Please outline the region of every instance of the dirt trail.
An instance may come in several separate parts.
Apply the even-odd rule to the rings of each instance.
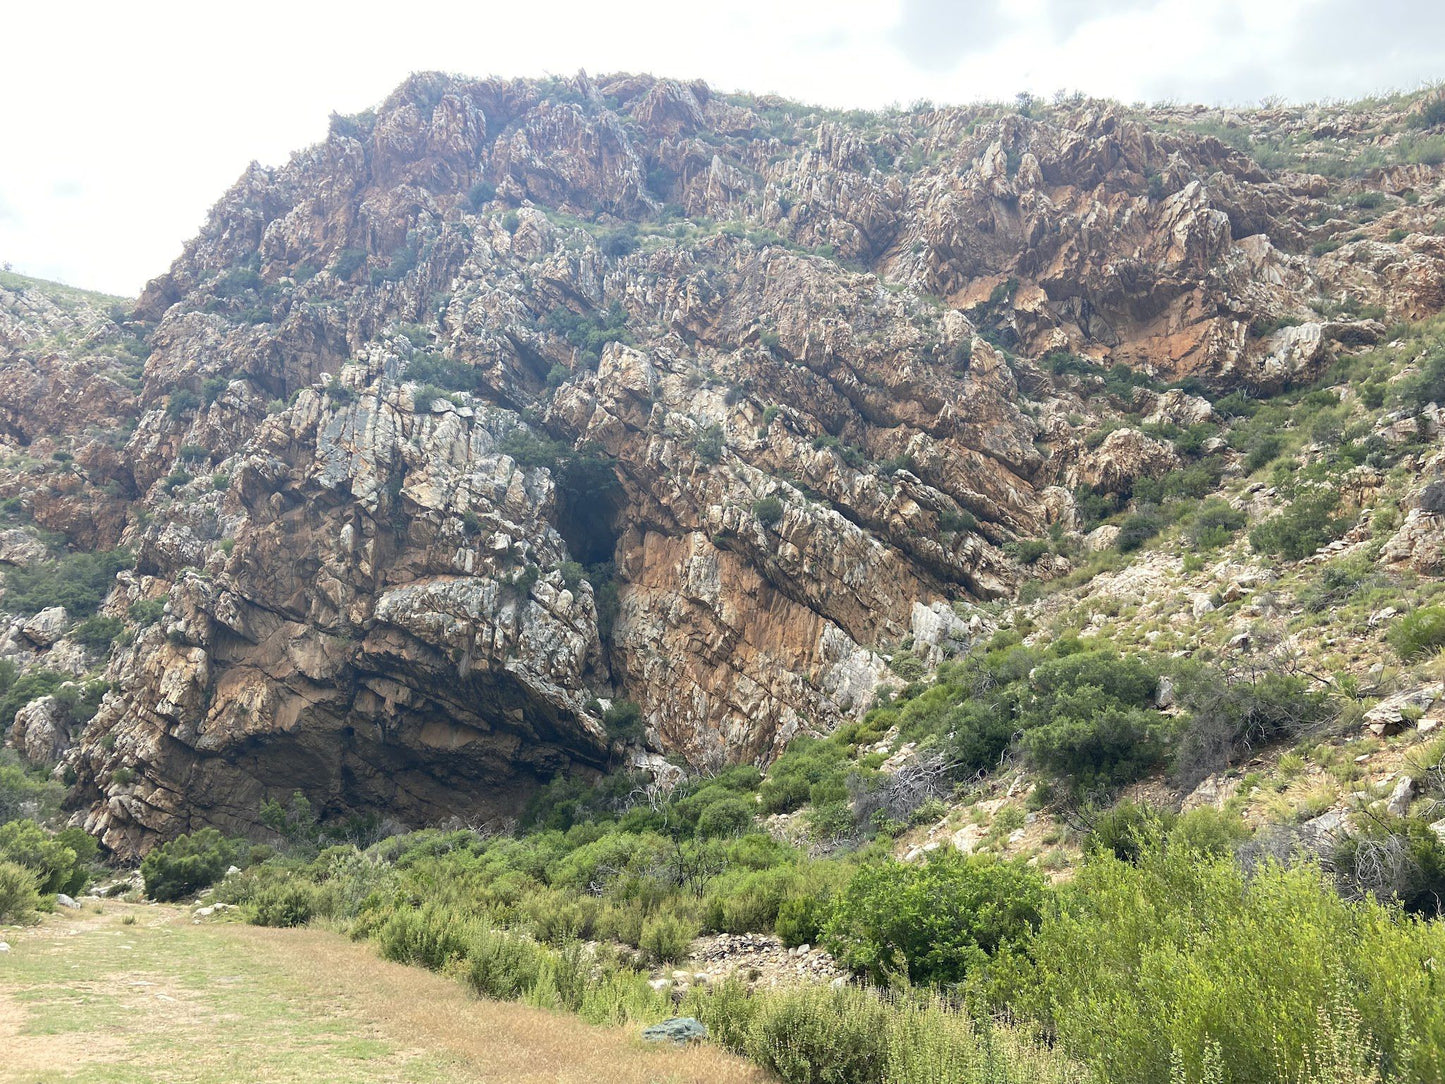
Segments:
[[[153,1082],[179,1084],[453,1081],[467,1084],[616,1081],[620,1084],[765,1084],[766,1074],[713,1048],[661,1049],[642,1043],[631,1030],[591,1027],[573,1016],[472,998],[460,984],[442,976],[378,959],[368,948],[322,930],[267,930],[230,922],[195,923],[182,908],[106,903],[101,914],[88,910],[53,916],[36,928],[0,931],[13,950],[0,956],[0,1083],[22,1084]]]

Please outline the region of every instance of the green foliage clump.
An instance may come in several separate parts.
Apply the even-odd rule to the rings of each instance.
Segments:
[[[465,362],[453,360],[435,352],[422,352],[413,355],[408,364],[406,372],[407,379],[438,388],[448,392],[474,392],[479,389],[481,373],[478,368]]]
[[[62,796],[61,785],[43,774],[26,770],[10,750],[0,750],[0,825],[22,818],[42,821],[58,810]]]
[[[173,420],[179,420],[195,410],[202,405],[202,399],[193,389],[181,387],[172,392],[169,397],[166,410],[167,416]]]
[[[646,921],[643,926],[639,946],[655,964],[670,963],[684,959],[688,954],[697,929],[678,915],[665,913]]]
[[[758,522],[764,526],[771,526],[777,523],[783,518],[784,508],[781,500],[775,496],[769,496],[760,499],[754,503],[753,509],[754,515]]]
[[[1324,545],[1342,535],[1349,525],[1348,520],[1335,515],[1339,502],[1337,490],[1325,488],[1310,491],[1297,496],[1284,511],[1255,527],[1249,535],[1251,545],[1256,552],[1281,556],[1290,560],[1298,560],[1311,555]]]
[[[1337,844],[1331,863],[1341,887],[1350,897],[1359,898],[1368,894],[1380,900],[1398,902],[1407,912],[1437,918],[1445,909],[1445,846],[1424,818],[1377,816],[1356,817],[1358,827]]]
[[[1191,787],[1207,775],[1226,767],[1251,750],[1274,741],[1304,737],[1330,721],[1337,712],[1328,694],[1312,688],[1302,675],[1278,673],[1222,673],[1211,666],[1183,662],[1175,668],[1176,699],[1189,712],[1176,748],[1174,769],[1179,785]]]
[[[204,828],[161,845],[149,853],[142,862],[141,871],[146,893],[151,898],[162,902],[178,899],[211,885],[221,878],[227,868],[245,857],[250,847],[242,840],[225,837],[217,828]]]
[[[351,280],[355,273],[367,263],[367,254],[364,250],[355,248],[347,248],[340,251],[331,266],[331,271],[339,280],[346,281]]]
[[[1195,513],[1188,524],[1188,538],[1199,549],[1213,549],[1225,544],[1245,525],[1246,518],[1243,512],[1236,509],[1221,499],[1212,499],[1205,502]]]
[[[1083,789],[1121,785],[1135,780],[1162,762],[1167,722],[1150,706],[1159,678],[1138,659],[1125,659],[1103,649],[1075,653],[1041,663],[1028,678],[1031,695],[1018,714],[1024,729],[1021,745],[1030,763]]]
[[[305,925],[320,911],[320,888],[308,880],[296,875],[275,880],[259,889],[251,896],[243,910],[246,920],[254,925],[273,927],[293,927]]]
[[[0,826],[0,861],[12,862],[28,868],[35,876],[37,890],[44,896],[59,893],[76,894],[83,888],[89,876],[86,861],[94,857],[96,850],[94,843],[80,831],[84,841],[71,832],[64,836],[53,835],[32,820],[16,820]],[[77,853],[76,845],[87,855],[85,860]]]
[[[614,740],[628,742],[640,741],[644,733],[644,724],[641,709],[636,703],[626,700],[618,700],[611,704],[603,713],[603,722],[609,736]]]
[[[697,456],[707,462],[719,462],[726,447],[725,435],[722,426],[716,422],[697,429],[692,441],[692,448]]]
[[[156,623],[163,617],[167,599],[163,597],[137,600],[129,605],[127,615],[132,622],[142,627],[148,626]]]
[[[563,338],[577,350],[579,358],[586,367],[595,369],[599,363],[602,350],[607,344],[615,342],[629,344],[634,341],[627,329],[627,313],[618,302],[614,302],[606,309],[580,315],[563,308],[554,309],[541,323],[542,330]]]
[[[1025,961],[1028,943],[1042,916],[1044,883],[1040,875],[1024,866],[976,856],[964,857],[949,851],[933,856],[925,865],[889,861],[863,866],[839,898],[824,931],[824,941],[842,965],[883,985],[900,976],[918,984],[952,986],[968,983],[997,997]]]
[[[1414,922],[1373,903],[1345,903],[1310,864],[1284,868],[1267,864],[1248,874],[1229,857],[1210,858],[1181,843],[1146,848],[1133,865],[1103,853],[1088,860],[1041,925],[1032,945],[1043,1010],[1063,1050],[1118,1084],[1150,1084],[1162,1080],[1209,1080],[1229,1084],[1315,1080],[1366,1080],[1368,1068],[1390,1067],[1386,1080],[1440,1080],[1445,1072],[1445,1004],[1427,992],[1435,982],[1425,961],[1445,948],[1445,927]],[[1343,1039],[1363,1055],[1356,1075],[1330,1075]]]
[[[1387,639],[1395,653],[1404,661],[1408,662],[1445,647],[1445,606],[1425,606],[1413,610],[1393,623],[1387,634]]]
[[[0,858],[0,923],[20,924],[29,921],[41,904],[36,872],[22,864]]]
[[[124,631],[124,623],[118,619],[100,615],[94,615],[80,622],[70,633],[70,638],[88,647],[104,650],[108,649]]]
[[[72,618],[83,618],[94,613],[112,587],[117,571],[131,567],[133,560],[129,550],[119,549],[111,551],[67,554],[59,558],[10,569],[5,576],[5,607],[16,614],[30,615],[52,606],[62,606]]]

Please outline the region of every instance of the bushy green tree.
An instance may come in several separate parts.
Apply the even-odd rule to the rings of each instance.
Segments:
[[[32,820],[16,820],[0,826],[0,861],[14,862],[31,870],[36,876],[37,889],[43,894],[78,892],[84,885],[87,873],[75,849],[68,845],[68,841],[51,834]],[[86,849],[93,856],[94,850],[92,845]]]
[[[175,900],[209,886],[219,880],[229,866],[243,858],[249,846],[242,840],[225,837],[217,828],[204,828],[161,845],[147,854],[140,867],[147,895],[158,901]]]
[[[1445,950],[1445,927],[1411,921],[1373,902],[1345,903],[1310,863],[1288,868],[1266,865],[1247,875],[1230,857],[1210,857],[1183,844],[1146,847],[1134,865],[1107,853],[1094,854],[1051,906],[1033,942],[1042,1010],[1057,1034],[1061,1047],[1113,1083],[1150,1084],[1166,1080],[1216,1080],[1224,1084],[1365,1078],[1325,1075],[1342,1037],[1365,1049],[1374,1067],[1389,1066],[1388,1080],[1439,1081],[1445,1078],[1445,1002],[1428,992],[1437,984],[1429,961]]]
[[[890,860],[863,865],[839,897],[824,930],[824,941],[842,965],[881,984],[902,975],[917,984],[949,986],[966,983],[987,990],[991,971],[1000,980],[1027,955],[1029,943],[1041,917],[1046,892],[1041,876],[1023,865],[945,851],[918,865]]]

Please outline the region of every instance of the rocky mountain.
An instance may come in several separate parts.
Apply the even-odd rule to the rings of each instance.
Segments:
[[[1338,357],[1445,308],[1445,108],[1430,94],[1348,106],[1225,112],[1074,100],[846,114],[640,76],[506,82],[416,75],[372,113],[333,118],[329,138],[274,169],[252,166],[214,208],[203,231],[131,307],[0,279],[0,476],[10,629],[0,651],[17,669],[10,743],[65,775],[78,818],[120,856],[201,824],[244,830],[266,800],[301,790],[326,817],[379,813],[410,824],[509,817],[549,777],[677,756],[694,770],[773,758],[796,733],[827,730],[867,708],[881,682],[964,647],[1021,586],[1068,574],[1103,501],[1122,515],[1140,487],[1199,467],[1214,485],[1246,469],[1248,451],[1207,435],[1223,396],[1264,397],[1314,380]],[[121,567],[110,594],[55,608],[63,590]]]

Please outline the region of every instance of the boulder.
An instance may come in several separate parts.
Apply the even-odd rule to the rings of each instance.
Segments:
[[[1364,720],[1367,728],[1376,736],[1385,736],[1399,732],[1429,711],[1445,690],[1445,685],[1435,683],[1395,694],[1386,698],[1365,713]]]
[[[22,628],[23,635],[37,647],[48,648],[63,637],[69,624],[69,617],[64,607],[54,606],[42,610],[29,619]]]
[[[28,531],[20,528],[0,531],[0,563],[18,566],[24,566],[45,557],[48,551],[45,544]]]
[[[643,1029],[642,1036],[645,1041],[662,1041],[680,1044],[700,1041],[706,1038],[708,1034],[707,1028],[694,1017],[674,1017]]]
[[[1402,774],[1397,781],[1385,804],[1386,811],[1392,815],[1403,817],[1409,812],[1410,805],[1416,793],[1418,783],[1410,776]]]
[[[29,702],[17,711],[8,738],[9,743],[23,759],[38,765],[54,765],[70,745],[70,735],[64,711],[56,697],[48,695]]]

